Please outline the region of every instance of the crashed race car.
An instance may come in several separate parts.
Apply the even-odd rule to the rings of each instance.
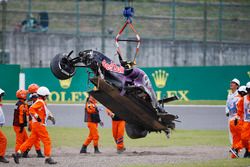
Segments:
[[[159,132],[164,131],[169,138],[170,130],[175,128],[175,121],[178,121],[178,116],[169,114],[164,108],[164,103],[178,99],[177,95],[157,101],[156,95],[152,87],[150,80],[144,71],[133,66],[136,65],[136,58],[138,54],[141,41],[139,36],[132,23],[132,18],[134,14],[134,8],[129,6],[124,7],[123,16],[127,19],[117,35],[115,41],[117,48],[117,54],[119,57],[120,64],[115,63],[102,53],[92,50],[86,50],[79,53],[76,57],[72,58],[70,57],[73,52],[72,50],[69,54],[64,54],[62,53],[55,56],[50,63],[52,73],[60,80],[68,79],[74,75],[76,67],[83,67],[91,69],[94,75],[88,78],[98,89],[88,92],[103,105],[109,109],[120,118],[126,121],[126,132],[129,137],[133,139],[142,138],[146,136],[150,132]],[[137,44],[134,59],[131,63],[122,59],[122,53],[118,42],[133,42]],[[135,35],[135,39],[120,39],[124,30],[128,26]]]
[[[133,139],[142,138],[146,136],[150,132],[165,132],[168,138],[169,136],[170,130],[175,128],[175,121],[178,121],[178,116],[170,114],[164,109],[164,103],[178,99],[177,96],[162,99],[158,101],[149,79],[145,72],[139,68],[132,66],[131,62],[123,61],[120,57],[120,64],[115,63],[102,53],[92,50],[84,50],[75,57],[71,59],[71,55],[73,51],[68,54],[61,53],[56,55],[51,61],[50,67],[53,74],[60,80],[64,80],[74,76],[77,67],[89,68],[93,74],[89,79],[98,89],[90,91],[89,94],[99,101],[103,105],[109,109],[120,118],[126,121],[126,132],[129,137]]]

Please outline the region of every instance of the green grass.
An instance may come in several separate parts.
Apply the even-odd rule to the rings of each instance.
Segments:
[[[203,131],[199,130],[177,130],[172,132],[170,139],[167,139],[164,133],[159,134],[153,133],[149,134],[146,138],[138,139],[133,140],[125,136],[125,143],[126,147],[164,147],[199,146],[229,146],[228,135],[226,130],[207,130]],[[73,128],[51,127],[47,127],[52,141],[53,147],[71,147],[80,148],[88,134],[88,128]],[[170,164],[164,164],[155,165],[153,166],[173,167],[171,166],[180,167],[184,166],[187,167],[228,167],[247,167],[250,163],[249,159],[239,159],[235,160],[227,159],[221,159],[217,160],[208,161],[200,162],[190,162]],[[100,147],[115,147],[112,136],[111,129],[109,128],[99,128],[100,136]],[[8,148],[14,148],[15,142],[15,135],[12,127],[3,127],[2,130],[6,135],[8,139]],[[133,166],[151,166],[153,165],[142,164],[137,165],[130,165]]]
[[[213,160],[202,162],[191,162],[187,163],[171,164],[167,164],[153,165],[155,167],[189,167],[249,167],[250,165],[250,160],[248,159],[222,159],[218,160]],[[132,165],[130,166],[137,167],[146,167],[153,166],[151,165]]]
[[[138,139],[131,139],[125,136],[125,143],[127,147],[159,147],[182,146],[224,146],[228,145],[228,138],[227,131],[217,130],[219,131],[213,130],[208,130],[204,131],[196,130],[176,130],[172,132],[170,139],[167,139],[164,133],[158,134],[154,133],[150,133],[146,138]],[[48,127],[48,130],[51,137],[52,141],[54,147],[80,147],[83,143],[88,134],[88,128],[70,128],[52,127]],[[112,133],[110,128],[99,128],[100,136],[100,147],[110,147],[114,146],[114,142],[112,137]],[[3,127],[2,130],[6,135],[8,139],[8,148],[13,148],[15,144],[15,135],[14,130],[10,127]]]

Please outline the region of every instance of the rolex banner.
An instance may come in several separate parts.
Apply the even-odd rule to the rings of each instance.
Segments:
[[[5,92],[4,100],[12,100],[16,99],[16,91],[19,87],[19,80],[20,66],[18,65],[10,65],[0,64],[0,72],[1,76],[0,83],[0,88],[4,90]]]
[[[51,94],[48,99],[51,102],[66,102],[64,103],[71,102],[81,102],[85,101],[88,95],[87,92],[93,88],[92,84],[88,82],[88,76],[87,69],[83,68],[79,68],[76,70],[76,74],[72,78],[65,80],[58,80],[51,72],[49,68],[27,68],[23,70],[25,74],[25,84],[26,90],[30,84],[35,83],[39,85],[40,86],[44,86],[48,87],[51,92]]]
[[[149,77],[156,92],[156,94],[159,99],[165,96],[169,97],[175,95],[179,96],[180,99],[185,101],[194,100],[226,100],[227,94],[228,94],[230,81],[234,78],[238,78],[242,84],[246,84],[246,82],[250,81],[250,66],[222,66],[220,67],[173,67],[151,68],[141,68],[146,72]],[[87,69],[82,68],[78,68],[74,77],[70,79],[62,81],[55,78],[51,72],[49,68],[39,68],[35,69],[27,68],[22,71],[24,71],[26,80],[25,84],[27,89],[29,84],[36,83],[41,86],[47,86],[51,91],[51,96],[49,97],[49,101],[54,102],[82,102],[86,100],[87,95],[87,91],[91,90],[94,87],[88,81],[88,76]]]
[[[148,75],[151,81],[156,92],[158,98],[161,98],[165,96],[169,97],[175,95],[176,95],[182,100],[188,101],[191,100],[225,100],[229,92],[230,81],[234,78],[238,78],[244,86],[250,79],[250,66],[225,66],[217,67],[210,66],[212,67],[175,67],[153,68],[142,68]]]

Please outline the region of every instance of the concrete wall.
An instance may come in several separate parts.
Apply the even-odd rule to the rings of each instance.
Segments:
[[[173,42],[165,40],[144,40],[141,49],[140,55],[138,58],[138,63],[141,66],[186,66],[199,66],[204,65],[208,66],[227,65],[250,65],[250,44],[234,44],[226,43],[208,42],[205,47],[202,42],[186,41],[177,41]]]
[[[202,42],[188,41],[174,41],[155,39],[142,39],[142,43],[137,61],[138,66],[148,67],[171,66],[200,66],[204,65],[208,66],[215,65],[250,65],[250,44],[238,44],[226,43],[208,42],[205,46]],[[32,33],[31,33],[7,33],[7,44],[6,48],[10,53],[10,64],[21,64],[22,67],[48,67],[50,59],[58,53],[65,52],[69,52],[73,49],[77,54],[80,50],[91,49],[101,51],[101,37],[77,37],[73,35],[63,34]],[[114,38],[110,37],[105,39],[105,54],[116,62],[119,60],[115,54],[115,45]],[[131,59],[134,55],[134,46],[125,44],[121,44],[125,50],[125,58]]]

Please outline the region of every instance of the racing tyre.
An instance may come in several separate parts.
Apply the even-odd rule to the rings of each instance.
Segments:
[[[55,77],[61,80],[65,80],[70,78],[74,75],[76,71],[74,66],[70,63],[69,59],[66,58],[64,54],[60,53],[61,54],[58,54],[51,60],[50,65],[51,70]]]
[[[132,124],[126,123],[126,124],[125,126],[127,135],[132,139],[136,139],[141,138],[147,137],[146,136],[148,132],[148,131],[134,124]]]

